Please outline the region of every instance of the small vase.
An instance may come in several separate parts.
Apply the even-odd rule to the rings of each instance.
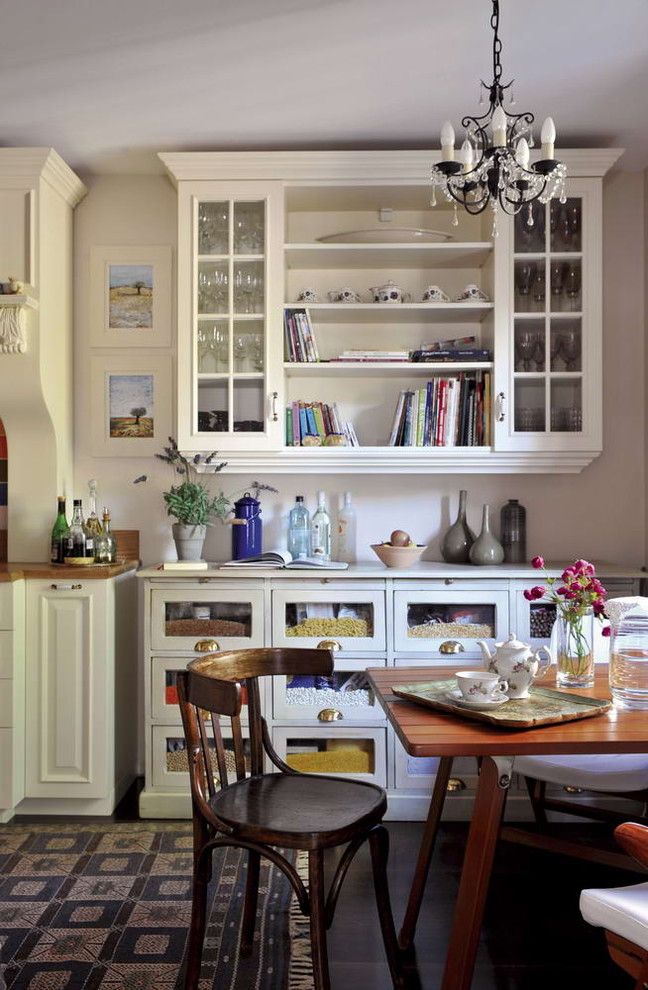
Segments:
[[[476,539],[466,520],[466,513],[467,493],[464,489],[459,492],[459,507],[457,519],[447,531],[442,542],[441,551],[444,561],[451,563],[468,563],[470,549]]]
[[[172,525],[172,530],[175,543],[178,560],[196,561],[201,560],[206,533],[206,525],[189,525],[177,523]]]
[[[483,508],[481,532],[470,549],[469,558],[471,563],[475,565],[500,565],[504,559],[504,551],[502,545],[490,530],[490,508],[487,504]]]
[[[560,612],[556,619],[556,632],[557,686],[583,688],[594,686],[594,627],[595,617],[591,611],[569,622]]]

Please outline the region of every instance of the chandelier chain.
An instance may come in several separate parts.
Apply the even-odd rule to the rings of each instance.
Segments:
[[[493,10],[490,23],[494,33],[493,44],[493,71],[495,84],[499,84],[502,74],[501,54],[502,50],[502,43],[498,33],[499,25],[499,0],[492,0],[493,4]]]

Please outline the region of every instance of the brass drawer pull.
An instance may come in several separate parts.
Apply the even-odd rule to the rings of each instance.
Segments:
[[[439,647],[439,651],[441,654],[448,655],[457,654],[461,652],[466,652],[464,647],[458,640],[448,640],[441,643]]]
[[[319,711],[317,718],[322,722],[331,722],[343,719],[343,714],[339,710],[331,708],[326,708]]]
[[[73,591],[82,590],[82,584],[78,583],[64,584],[58,584],[52,583],[50,586],[50,590],[54,591],[63,590],[71,590]]]
[[[456,793],[465,790],[467,787],[466,783],[460,778],[451,777],[448,781],[446,789],[447,793]]]
[[[330,639],[320,641],[317,645],[316,649],[324,649],[332,651],[338,651],[342,650],[342,646],[338,641]]]
[[[206,639],[204,640],[199,640],[194,647],[195,652],[206,653],[216,652],[220,650],[220,645],[215,639]]]

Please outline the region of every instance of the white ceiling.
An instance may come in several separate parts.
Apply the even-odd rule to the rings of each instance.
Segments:
[[[80,172],[158,171],[157,150],[210,149],[436,147],[441,121],[477,111],[478,77],[490,79],[490,0],[20,0],[0,3],[0,145],[52,145]],[[625,146],[624,169],[648,166],[648,1],[636,0],[501,0],[504,76],[516,76],[517,111],[531,109],[539,121],[551,112],[558,128],[557,146]]]

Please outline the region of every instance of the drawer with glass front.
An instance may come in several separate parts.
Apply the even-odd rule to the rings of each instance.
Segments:
[[[154,650],[194,651],[205,652],[263,646],[263,593],[261,589],[209,589],[202,588],[179,591],[152,591],[151,644]]]
[[[385,715],[370,686],[365,670],[366,665],[361,661],[336,659],[335,670],[330,677],[314,674],[279,676],[273,678],[274,718],[282,720],[302,720],[315,719],[321,722],[383,720]],[[373,660],[371,664],[376,665],[379,661]]]
[[[315,647],[330,643],[333,650],[341,650],[352,656],[369,652],[384,652],[386,647],[385,626],[384,592],[380,590],[369,591],[356,588],[336,589],[296,591],[274,590],[272,598],[273,636],[273,645],[289,647]]]
[[[394,592],[394,648],[397,653],[426,654],[426,660],[440,663],[459,662],[462,657],[482,657],[477,641],[484,640],[491,644],[497,639],[505,638],[508,631],[508,591],[437,590],[428,591],[407,591],[399,590]]]

